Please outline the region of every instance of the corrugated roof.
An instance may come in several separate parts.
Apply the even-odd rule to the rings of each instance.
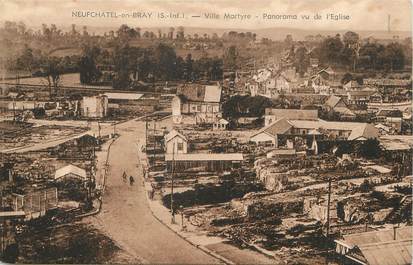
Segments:
[[[359,247],[363,245],[393,241],[394,235],[394,229],[386,229],[388,230],[383,230],[366,232],[346,235],[343,236],[344,240],[348,245],[352,247],[357,246]],[[396,240],[405,240],[409,239],[412,240],[412,226],[403,226],[405,227],[400,227],[396,229]]]
[[[189,154],[165,154],[165,161],[173,161],[171,160],[180,161],[242,161],[243,159],[243,154],[239,153],[231,153],[227,154],[223,153],[191,153]]]
[[[73,174],[80,177],[81,178],[86,179],[87,177],[86,172],[85,170],[73,165],[69,165],[56,170],[55,177],[55,179],[59,179],[59,178],[63,177],[68,174]]]
[[[387,242],[361,246],[359,248],[361,252],[367,261],[369,265],[407,265],[411,264],[412,260],[412,239],[401,241],[391,241]]]

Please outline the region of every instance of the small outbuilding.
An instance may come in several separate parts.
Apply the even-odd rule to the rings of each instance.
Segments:
[[[173,130],[164,136],[166,151],[167,154],[183,154],[187,153],[187,149],[188,141],[186,137],[182,134],[176,130]]]
[[[213,126],[213,130],[226,130],[229,123],[228,121],[222,118],[218,120],[219,121],[214,122]]]
[[[87,179],[87,175],[85,170],[76,166],[72,165],[68,165],[66,166],[61,168],[57,170],[56,170],[54,179],[56,180],[64,178],[75,178],[85,180]]]

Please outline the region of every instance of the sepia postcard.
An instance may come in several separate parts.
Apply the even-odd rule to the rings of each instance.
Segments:
[[[412,117],[412,2],[408,0],[130,0],[0,0],[0,264],[151,264],[408,265],[412,263],[413,122]]]

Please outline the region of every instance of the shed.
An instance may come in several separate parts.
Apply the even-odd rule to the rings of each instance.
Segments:
[[[68,165],[66,166],[61,168],[57,170],[56,171],[54,179],[56,180],[58,179],[70,177],[68,178],[79,178],[85,180],[87,179],[87,175],[85,170],[73,165]]]
[[[164,136],[166,151],[167,154],[170,154],[175,153],[173,154],[187,153],[187,143],[188,141],[186,137],[175,129],[174,129]]]
[[[214,122],[213,127],[214,130],[226,130],[229,123],[228,121],[222,118],[218,120],[219,121]]]

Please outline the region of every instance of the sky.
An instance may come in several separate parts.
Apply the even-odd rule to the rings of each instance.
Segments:
[[[95,27],[117,27],[122,24],[127,24],[134,27],[162,27],[175,26],[213,28],[227,28],[250,29],[284,27],[289,27],[302,29],[333,30],[388,30],[388,15],[390,15],[390,27],[392,31],[411,31],[412,4],[410,0],[243,0],[137,0],[4,0],[0,0],[0,21],[23,21],[27,26],[37,28],[43,23],[49,24],[53,23],[59,26],[67,26],[71,24],[84,25]],[[152,12],[152,18],[90,18],[72,17],[72,11],[96,11],[100,12],[111,11],[118,14],[126,13],[131,16],[133,12]],[[185,14],[185,18],[173,19],[159,19],[153,17],[163,12],[166,14],[172,12],[178,12]],[[297,19],[282,20],[278,19],[264,19],[263,14],[280,15],[297,15]],[[252,19],[243,20],[239,19],[229,20],[223,19],[224,13],[246,15],[251,15]],[[334,21],[326,19],[326,15],[331,13],[349,16],[350,20],[342,20]],[[210,12],[215,12],[221,16],[219,20],[205,19],[203,15]],[[316,14],[321,14],[322,20],[316,20],[312,18]],[[310,15],[310,20],[300,19],[303,14]],[[202,17],[192,17],[193,15]]]

